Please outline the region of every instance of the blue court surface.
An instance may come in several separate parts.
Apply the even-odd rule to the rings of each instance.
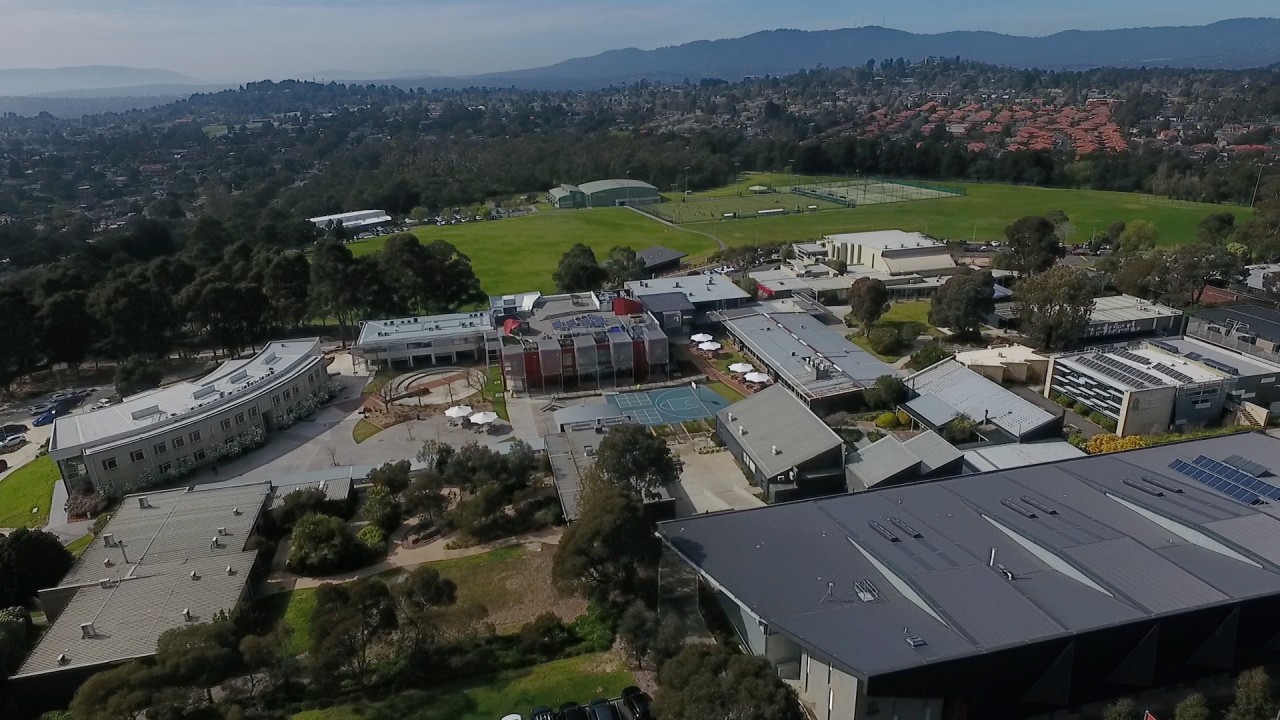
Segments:
[[[638,423],[650,426],[671,424],[711,417],[720,410],[729,406],[730,402],[708,387],[698,386],[696,391],[688,386],[612,395],[607,397],[608,403],[618,408]]]

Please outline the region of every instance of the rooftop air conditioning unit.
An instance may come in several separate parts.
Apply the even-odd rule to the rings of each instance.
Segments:
[[[147,509],[151,508],[147,496],[142,496],[137,499],[139,508],[143,509]]]
[[[82,632],[82,637],[87,639],[96,637],[96,630],[92,622],[80,623],[80,628]]]
[[[103,545],[106,547],[114,547],[115,545],[114,533],[104,533],[102,537],[103,541]]]

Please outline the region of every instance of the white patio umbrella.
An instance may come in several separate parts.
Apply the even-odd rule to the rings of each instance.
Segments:
[[[766,383],[770,381],[770,378],[767,374],[759,372],[750,372],[745,375],[744,378],[747,382],[754,383]]]
[[[754,371],[754,367],[749,364],[740,362],[729,365],[729,370],[734,373],[749,373]]]
[[[480,411],[470,416],[470,421],[475,424],[483,425],[492,423],[498,419],[498,415],[494,412],[488,411]]]
[[[459,405],[447,409],[444,414],[450,418],[463,418],[472,414],[472,407],[465,405]]]
[[[715,351],[720,350],[722,346],[720,343],[712,341],[706,341],[708,342],[703,342],[698,345],[698,349],[705,351]]]
[[[691,341],[698,343],[708,342],[713,340],[713,337],[711,335],[704,333],[700,333],[691,336]]]

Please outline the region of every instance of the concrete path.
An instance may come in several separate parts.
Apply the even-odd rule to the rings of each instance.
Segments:
[[[344,583],[396,569],[412,568],[425,563],[475,556],[500,548],[535,543],[557,546],[563,533],[562,527],[551,527],[536,532],[469,547],[453,549],[446,547],[456,536],[443,536],[419,547],[407,548],[402,546],[399,540],[393,540],[394,547],[385,559],[378,563],[352,572],[323,577],[305,577],[286,572],[273,573],[264,584],[262,592],[266,594],[316,587],[328,583]],[[408,523],[397,530],[392,538],[402,538],[414,525]]]
[[[716,245],[718,250],[723,250],[727,249],[727,244],[722,240],[716,236],[709,233],[692,230],[647,213],[634,207],[626,206],[631,210],[649,219],[657,222],[679,231],[687,232],[705,237],[713,241]]]

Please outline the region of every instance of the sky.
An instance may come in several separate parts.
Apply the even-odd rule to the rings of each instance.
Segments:
[[[1220,0],[1211,4],[1161,0],[709,0],[0,0],[0,21],[6,29],[0,48],[0,68],[62,67],[80,65],[121,65],[167,69],[209,82],[238,82],[255,79],[308,78],[332,69],[388,76],[406,71],[461,75],[534,67],[623,47],[652,48],[697,40],[726,38],[774,28],[820,29],[880,25],[926,34],[954,30],[986,30],[1025,35],[1043,35],[1067,29],[1105,29],[1151,25],[1196,25],[1234,17],[1273,17],[1280,13],[1276,0]]]

